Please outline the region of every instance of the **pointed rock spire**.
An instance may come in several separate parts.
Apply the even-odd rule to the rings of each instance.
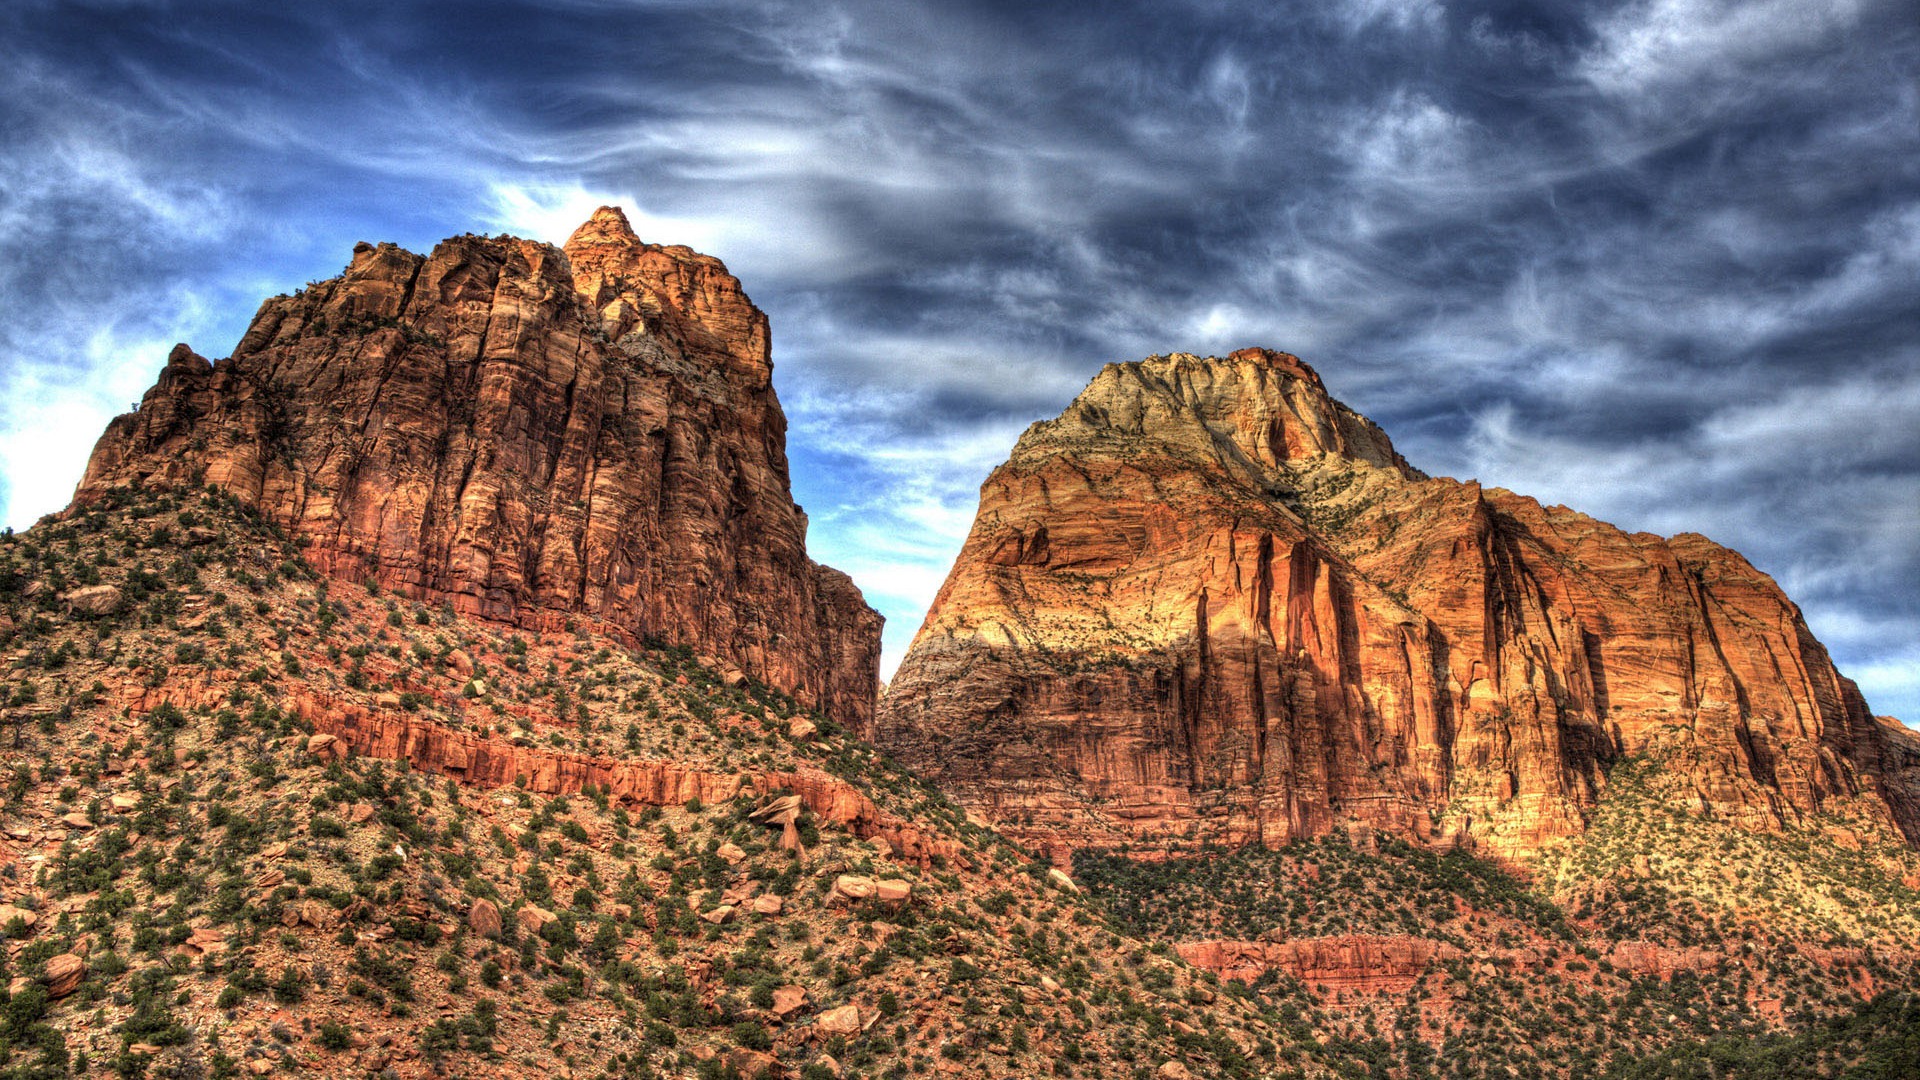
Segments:
[[[641,242],[621,207],[608,205],[598,208],[587,221],[574,231],[564,246],[571,257],[577,246],[609,243],[623,245],[637,245]]]

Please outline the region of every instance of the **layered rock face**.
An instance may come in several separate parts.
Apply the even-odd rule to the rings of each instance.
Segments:
[[[131,483],[211,483],[232,492],[307,545],[308,560],[335,577],[377,580],[384,588],[490,619],[550,627],[575,611],[724,658],[863,731],[873,715],[881,621],[846,575],[812,562],[805,553],[806,517],[790,496],[784,417],[772,388],[768,322],[716,258],[639,241],[618,208],[602,208],[561,248],[511,238],[453,237],[425,258],[392,245],[360,245],[343,276],[264,303],[232,357],[213,364],[180,345],[137,412],[115,418],[95,448],[77,498]]]
[[[1654,753],[1685,776],[1693,807],[1764,827],[1854,797],[1910,839],[1920,837],[1920,799],[1900,774],[1906,753],[1874,718],[1777,586],[1738,555],[1701,537],[1628,534],[1578,513],[1472,483],[1426,477],[1398,456],[1384,432],[1330,397],[1317,374],[1293,356],[1248,349],[1223,359],[1177,355],[1106,367],[1059,419],[1033,425],[983,486],[974,528],[883,701],[874,740],[1012,832],[1058,855],[1075,847],[1149,841],[1271,844],[1359,825],[1516,858],[1581,829],[1616,757]]]
[[[786,792],[821,820],[863,839],[882,839],[902,858],[927,866],[937,858],[961,858],[963,846],[884,811],[854,785],[814,767],[791,771],[743,770],[724,773],[664,760],[594,758],[523,745],[405,716],[383,713],[327,696],[306,695],[288,703],[317,732],[307,744],[310,751],[332,759],[353,754],[406,761],[412,770],[445,775],[466,783],[490,787],[510,786],[545,795],[575,794],[587,789],[599,790],[620,803],[641,806],[679,806],[694,798],[715,805],[744,794]]]

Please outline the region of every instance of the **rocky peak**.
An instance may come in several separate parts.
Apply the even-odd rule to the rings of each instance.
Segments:
[[[580,611],[635,634],[690,644],[863,728],[877,688],[879,619],[844,575],[813,563],[805,553],[806,519],[790,496],[783,413],[772,388],[767,321],[717,258],[639,241],[617,208],[602,208],[565,249],[510,237],[454,236],[424,257],[391,244],[359,244],[341,276],[265,302],[231,357],[213,364],[179,348],[138,412],[116,418],[96,445],[77,499],[134,484],[216,485],[234,493],[303,541],[319,569],[490,619],[541,627]]]
[[[1357,463],[1414,476],[1382,430],[1329,396],[1319,374],[1295,355],[1250,347],[1221,358],[1179,353],[1105,366],[1059,419],[1037,423],[1024,434],[1014,456],[1057,452],[1100,444],[1150,446],[1157,451],[1177,453],[1263,488],[1288,481],[1296,472],[1332,463]]]
[[[629,355],[659,355],[665,338],[681,346],[666,353],[690,351],[722,366],[730,382],[753,392],[768,388],[771,380],[770,335],[766,317],[748,300],[739,283],[719,260],[678,245],[664,246],[645,243],[633,231],[622,209],[603,206],[569,238],[564,249],[571,266],[574,289],[598,317],[602,334]]]
[[[595,210],[588,220],[576,229],[564,246],[571,252],[578,246],[594,243],[627,243],[640,247],[640,241],[622,207],[610,205],[603,205]]]

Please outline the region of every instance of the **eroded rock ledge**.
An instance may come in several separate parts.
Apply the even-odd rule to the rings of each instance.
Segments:
[[[521,745],[401,714],[384,713],[352,702],[309,695],[290,706],[318,734],[334,737],[348,753],[405,762],[414,770],[447,775],[462,783],[488,787],[514,787],[547,796],[576,794],[591,787],[620,803],[636,806],[676,806],[696,797],[709,805],[727,802],[742,794],[794,794],[823,823],[846,830],[862,839],[885,839],[898,857],[925,866],[940,858],[959,858],[964,851],[960,843],[929,833],[885,811],[852,785],[817,769],[720,773],[668,761],[598,758]]]

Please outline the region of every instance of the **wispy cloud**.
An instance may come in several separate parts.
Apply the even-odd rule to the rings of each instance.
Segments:
[[[1616,95],[1639,95],[1672,89],[1705,78],[1740,78],[1746,65],[1818,52],[1857,24],[1867,4],[1862,0],[1645,0],[1622,7],[1597,21],[1597,46],[1584,58],[1578,70],[1602,90]]]

